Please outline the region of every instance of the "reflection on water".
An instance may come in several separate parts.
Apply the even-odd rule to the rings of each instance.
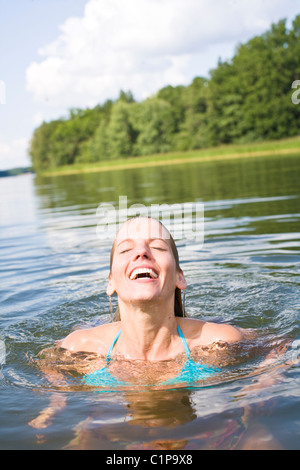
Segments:
[[[6,357],[1,359],[0,400],[2,404],[0,430],[0,448],[190,449],[207,448],[246,448],[252,435],[260,435],[270,447],[299,448],[298,430],[299,414],[299,370],[297,360],[299,332],[299,243],[300,200],[299,181],[300,160],[297,155],[181,165],[123,171],[43,178],[30,175],[0,179],[0,337]],[[55,342],[69,333],[73,328],[96,325],[110,320],[109,306],[105,291],[109,267],[109,254],[112,240],[97,238],[97,207],[102,203],[109,203],[117,207],[120,194],[128,197],[128,205],[140,203],[149,206],[153,204],[204,203],[205,245],[194,239],[177,239],[182,268],[188,281],[186,305],[189,315],[211,321],[227,322],[257,331],[257,339],[241,350],[228,352],[222,380],[215,386],[198,386],[173,390],[141,390],[99,393],[83,388],[77,374],[64,376],[62,383],[54,385],[36,364],[40,350],[53,347]],[[291,345],[278,356],[275,363],[286,367],[257,370],[264,358],[287,338]],[[40,431],[28,425],[43,409],[47,426]],[[259,389],[251,388],[257,381],[264,384]]]

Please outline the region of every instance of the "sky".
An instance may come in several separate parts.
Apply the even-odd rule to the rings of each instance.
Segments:
[[[43,122],[66,116],[71,108],[88,108],[118,97],[121,89],[125,91],[130,90],[136,100],[144,100],[166,85],[189,85],[196,76],[209,77],[209,71],[215,68],[220,60],[231,60],[238,44],[246,42],[255,35],[260,35],[281,19],[286,18],[288,27],[300,10],[300,0],[41,0],[0,0],[0,170],[30,166],[28,148],[34,130]]]

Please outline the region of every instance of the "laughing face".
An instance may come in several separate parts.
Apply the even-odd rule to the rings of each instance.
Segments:
[[[116,237],[112,251],[111,270],[107,292],[111,296],[113,292],[117,293],[119,301],[133,305],[151,301],[174,301],[175,288],[186,289],[186,282],[175,258],[170,234],[161,223],[154,219],[138,217],[127,221],[121,228]]]

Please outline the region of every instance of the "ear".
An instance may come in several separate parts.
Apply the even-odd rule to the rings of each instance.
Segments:
[[[177,287],[182,290],[185,290],[187,286],[187,283],[184,276],[183,272],[180,269],[177,274],[177,280],[176,287]]]
[[[114,282],[112,278],[111,273],[109,276],[109,280],[106,291],[107,295],[110,296],[115,292]]]

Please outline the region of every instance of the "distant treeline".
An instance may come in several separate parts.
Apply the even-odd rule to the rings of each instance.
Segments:
[[[0,170],[0,177],[18,176],[19,175],[27,173],[31,173],[33,172],[33,168],[29,167],[25,168],[21,167],[22,168],[17,168],[6,170]]]
[[[88,163],[131,156],[204,148],[229,143],[247,143],[289,137],[300,134],[300,105],[292,103],[292,94],[296,92],[292,87],[293,82],[300,79],[300,15],[294,19],[291,29],[286,27],[286,19],[272,25],[270,30],[237,47],[234,57],[228,62],[219,62],[208,78],[196,77],[189,86],[168,86],[158,91],[156,95],[141,102],[136,102],[131,92],[121,91],[118,101],[109,100],[91,109],[71,109],[68,117],[44,123],[33,133],[29,151],[34,169],[38,172],[55,167],[77,163]]]

